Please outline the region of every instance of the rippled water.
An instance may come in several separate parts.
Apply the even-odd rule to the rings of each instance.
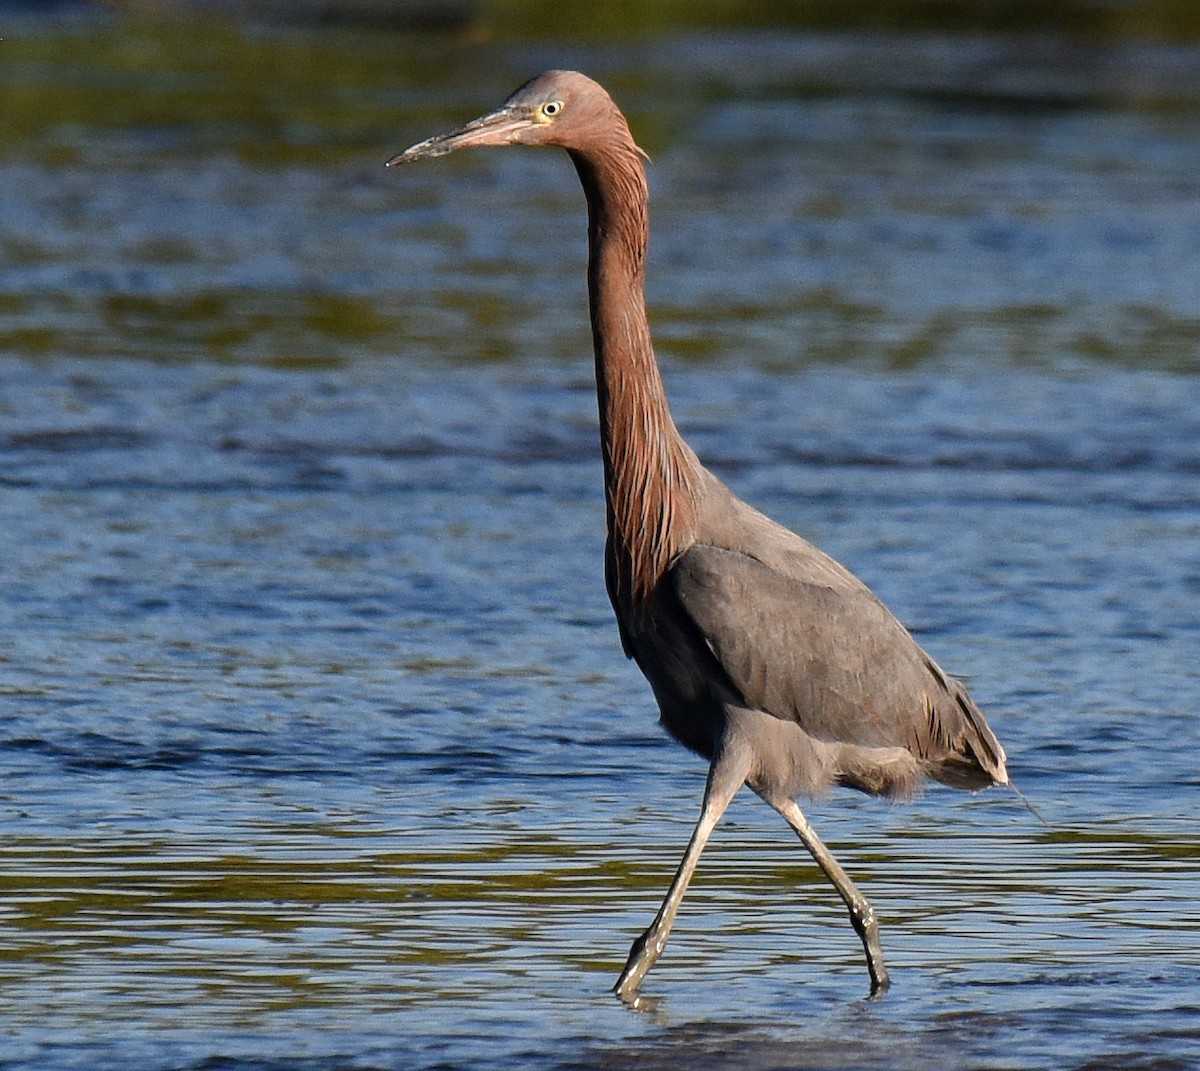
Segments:
[[[1200,132],[1190,108],[1156,97],[1153,107],[1069,94],[1065,103],[946,98],[894,84],[950,49],[908,52],[887,86],[812,88],[821,64],[850,44],[815,38],[799,49],[732,39],[720,55],[754,58],[727,82],[704,42],[568,55],[626,89],[638,133],[655,158],[652,306],[677,420],[705,459],[744,496],[818,542],[868,580],[945,666],[970,680],[1044,826],[1008,794],[934,791],[906,808],[839,793],[807,810],[879,911],[894,988],[869,1004],[860,948],[837,900],[781,821],[751,798],[737,801],[712,842],[640,1015],[607,994],[629,944],[655,911],[694,821],[705,771],[659,733],[648,688],[622,656],[600,580],[603,514],[582,286],[582,205],[568,163],[546,154],[492,154],[384,175],[378,162],[408,142],[491,105],[518,80],[458,56],[440,87],[416,89],[411,60],[400,63],[389,126],[362,104],[385,93],[382,75],[343,86],[352,119],[266,127],[230,115],[166,128],[82,118],[4,143],[0,283],[0,1068],[1184,1068],[1200,1063],[1200,773],[1200,378],[1197,371]],[[159,69],[142,55],[141,106],[153,112],[186,72]],[[5,85],[12,94],[47,70],[31,52]],[[293,38],[240,42],[294,60]],[[535,69],[565,60],[532,47],[520,60]],[[349,44],[299,42],[346,62]],[[245,147],[255,131],[277,154],[261,160]],[[370,42],[354,42],[370,72],[383,60]]]

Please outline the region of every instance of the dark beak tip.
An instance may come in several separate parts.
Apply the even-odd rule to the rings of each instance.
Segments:
[[[390,158],[385,162],[384,166],[390,168],[412,162],[415,160],[422,158],[422,154],[413,151],[418,147],[415,146],[395,155]]]
[[[385,162],[385,167],[393,167],[444,155],[452,151],[455,146],[447,143],[446,136],[439,136],[417,144],[392,157]]]
[[[444,134],[436,135],[412,146],[386,161],[385,168],[442,156],[463,149],[481,146],[506,144],[511,142],[510,134],[528,123],[524,116],[514,115],[510,109],[504,108],[473,121],[460,129]]]

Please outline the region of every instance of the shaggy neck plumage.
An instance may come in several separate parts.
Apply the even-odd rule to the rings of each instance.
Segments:
[[[694,524],[700,465],[679,434],[672,419],[652,346],[644,299],[645,262],[648,242],[647,182],[638,151],[627,128],[608,142],[570,151],[586,195],[589,211],[589,301],[593,336],[609,531],[609,593],[618,609],[636,612],[646,601],[671,560],[688,541]]]

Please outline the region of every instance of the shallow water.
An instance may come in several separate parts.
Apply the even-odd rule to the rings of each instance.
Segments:
[[[807,810],[878,910],[894,988],[869,1004],[860,948],[838,902],[781,822],[753,799],[738,800],[714,838],[639,1015],[607,995],[631,940],[652,916],[693,824],[705,771],[657,730],[649,689],[621,654],[600,578],[603,514],[582,286],[582,207],[568,163],[543,153],[500,153],[385,174],[378,163],[398,147],[488,106],[519,81],[493,51],[451,52],[439,83],[406,58],[390,89],[371,41],[263,33],[195,46],[256,49],[286,75],[301,52],[362,73],[311,88],[310,121],[163,115],[182,72],[153,25],[78,59],[77,80],[109,70],[114,123],[88,116],[4,140],[0,343],[0,1066],[6,1068],[679,1068],[1174,1068],[1200,1063],[1200,780],[1195,763],[1200,686],[1200,380],[1196,375],[1199,126],[1184,103],[1114,100],[1086,87],[1051,101],[930,94],[931,68],[979,68],[977,52],[896,47],[895,74],[838,86],[817,77],[846,40],[724,40],[744,74],[726,77],[710,42],[575,51],[566,58],[625,88],[637,131],[655,158],[651,306],[678,423],[738,493],[815,540],[869,581],[946,667],[970,680],[1044,826],[1008,794],[934,791],[905,808],[838,793]],[[6,87],[36,85],[70,35],[33,42]],[[564,60],[532,45],[518,59],[533,71]]]

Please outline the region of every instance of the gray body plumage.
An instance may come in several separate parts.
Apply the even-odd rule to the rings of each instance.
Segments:
[[[1007,780],[1002,748],[963,686],[943,673],[871,591],[828,555],[738,499],[715,477],[705,471],[692,542],[672,560],[656,591],[653,615],[624,614],[623,642],[654,688],[664,726],[680,742],[711,762],[721,755],[727,733],[736,732],[753,750],[754,766],[747,780],[756,791],[771,796],[817,795],[834,783],[898,799],[912,796],[926,776],[958,788],[978,789]]]

